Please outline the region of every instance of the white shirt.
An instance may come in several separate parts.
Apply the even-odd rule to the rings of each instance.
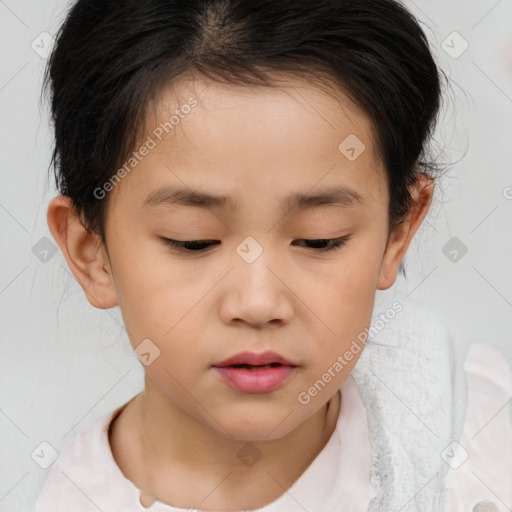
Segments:
[[[449,464],[451,468],[446,480],[448,492],[447,512],[508,512],[512,506],[512,372],[506,359],[491,345],[479,343],[473,345],[464,363],[468,393],[468,404],[462,437],[440,459],[440,464]],[[253,512],[366,512],[375,493],[369,483],[372,458],[367,413],[351,375],[342,386],[342,401],[335,430],[323,449],[288,491],[271,503]],[[127,404],[124,404],[78,435],[76,439],[64,448],[52,467],[37,501],[35,512],[194,512],[193,508],[183,509],[157,501],[147,508],[140,504],[140,490],[124,476],[113,457],[108,438],[108,428],[112,420]]]
[[[497,349],[487,343],[477,343],[472,346],[463,366],[465,371],[468,390],[468,406],[462,436],[444,456],[451,468],[446,482],[449,490],[447,510],[457,512],[509,512],[512,507],[512,374],[509,363]]]
[[[342,387],[342,400],[336,427],[327,444],[290,489],[273,502],[259,509],[251,509],[256,512],[339,512],[341,503],[344,512],[365,512],[374,493],[370,485],[371,454],[366,412],[353,379],[350,375]],[[124,476],[113,457],[108,438],[108,428],[112,420],[127,404],[124,404],[78,435],[76,439],[64,448],[54,464],[38,498],[35,512],[191,512],[196,509],[183,509],[157,501],[147,508],[140,504],[140,490]]]

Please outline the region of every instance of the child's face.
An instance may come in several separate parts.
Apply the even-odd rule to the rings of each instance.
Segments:
[[[106,229],[108,256],[106,267],[112,278],[112,295],[120,307],[134,349],[142,342],[151,360],[159,348],[160,354],[145,369],[147,376],[169,399],[203,424],[239,439],[270,439],[280,437],[304,421],[328,401],[347,378],[361,353],[358,337],[370,324],[376,290],[391,286],[416,225],[391,240],[386,254],[389,192],[382,163],[375,159],[369,120],[347,102],[344,110],[335,100],[301,81],[286,89],[225,86],[217,83],[185,82],[162,96],[147,132],[156,144],[110,193]],[[244,351],[255,352],[273,351],[297,365],[274,389],[261,387],[252,376],[234,378],[242,388],[228,382],[214,365]],[[362,201],[300,208],[289,198],[297,194],[316,194],[337,187],[347,187],[359,194]],[[227,197],[226,203],[204,207],[145,200],[158,191],[174,189]],[[215,244],[203,250],[173,249],[161,239],[206,240]],[[347,235],[351,238],[338,249],[321,252],[326,243],[306,244],[303,240],[333,239]],[[152,131],[170,119],[178,108],[177,125],[160,142]],[[187,108],[189,98],[197,99],[197,106]],[[366,146],[363,153],[354,135]],[[353,347],[350,361],[343,355]]]

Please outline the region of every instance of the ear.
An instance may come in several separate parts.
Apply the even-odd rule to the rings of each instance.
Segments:
[[[80,220],[76,213],[70,197],[59,195],[50,202],[47,212],[47,222],[50,230],[61,250],[73,274],[83,289],[90,304],[96,308],[107,309],[118,305],[115,289],[107,253],[99,235],[89,233]]]
[[[412,239],[428,212],[432,200],[434,187],[433,180],[424,174],[420,174],[417,180],[410,190],[413,201],[410,209],[406,217],[401,223],[397,224],[390,237],[381,265],[377,288],[383,290],[390,288],[395,282],[400,265],[404,258],[407,250]]]

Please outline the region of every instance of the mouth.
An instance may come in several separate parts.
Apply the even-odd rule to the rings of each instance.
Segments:
[[[269,351],[258,353],[250,352],[246,351],[238,354],[212,366],[220,368],[227,367],[245,367],[249,368],[260,367],[275,367],[280,365],[283,366],[298,366],[298,365],[275,352]]]
[[[279,363],[275,362],[269,364],[263,365],[259,365],[239,364],[235,364],[227,366],[224,366],[224,368],[235,368],[252,370],[259,369],[273,368],[281,366],[286,366]]]
[[[287,379],[292,375],[298,366],[290,361],[275,353],[271,352],[267,352],[260,354],[245,352],[212,366],[228,386],[237,391],[244,393],[268,393],[277,389],[282,386]]]

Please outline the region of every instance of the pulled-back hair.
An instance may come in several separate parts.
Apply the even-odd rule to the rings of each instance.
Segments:
[[[51,109],[55,132],[55,144],[51,161],[58,191],[69,197],[87,228],[104,236],[106,201],[98,199],[93,191],[107,182],[134,149],[140,128],[144,125],[150,100],[155,98],[162,87],[171,84],[187,72],[198,73],[216,81],[242,85],[273,85],[273,71],[306,78],[316,85],[328,84],[342,90],[371,120],[375,139],[375,146],[386,170],[390,193],[389,212],[389,231],[406,216],[411,204],[409,188],[423,172],[433,178],[438,166],[424,157],[434,128],[441,100],[441,70],[436,66],[425,34],[412,14],[396,0],[144,0],[77,0],[60,29],[45,72],[43,91],[51,88]]]

